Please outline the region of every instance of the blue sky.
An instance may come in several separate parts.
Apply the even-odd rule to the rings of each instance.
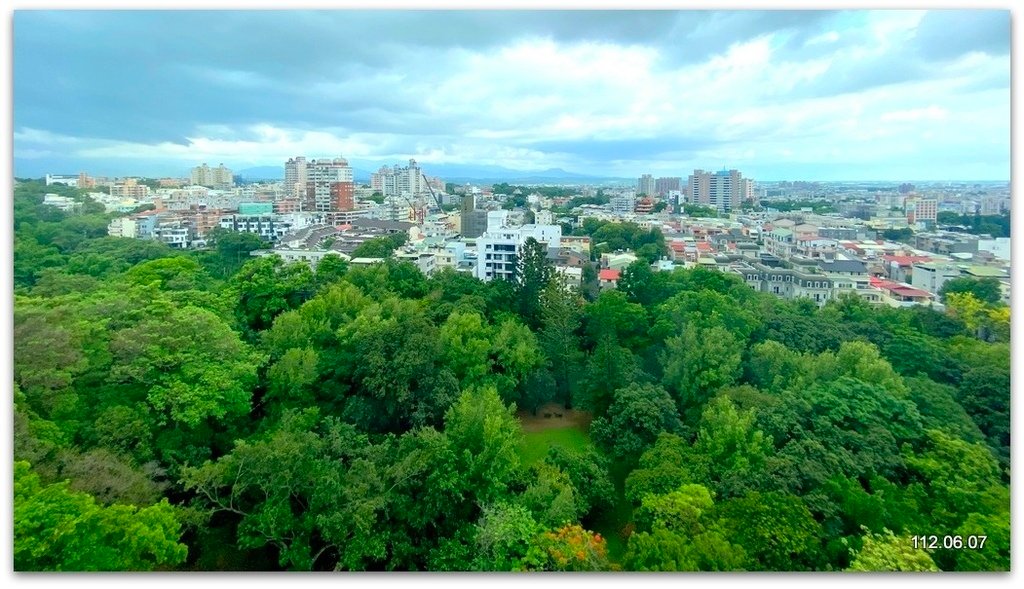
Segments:
[[[555,168],[602,176],[686,175],[696,168],[737,167],[756,179],[1007,180],[1010,172],[1010,20],[1008,11],[681,11],[618,12],[326,11],[288,12],[20,11],[14,13],[14,165],[18,177],[84,171],[104,175],[177,175],[202,162],[238,168],[282,164],[290,155],[345,156],[358,163],[398,163],[415,156],[429,173],[431,163],[501,166],[527,171]]]

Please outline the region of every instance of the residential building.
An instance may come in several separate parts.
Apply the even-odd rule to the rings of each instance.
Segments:
[[[45,174],[45,183],[47,186],[55,184],[63,184],[69,187],[78,187],[79,176],[75,175],[57,175]]]
[[[713,173],[698,169],[688,178],[688,190],[690,202],[716,208],[720,212],[727,212],[739,208],[744,200],[753,198],[753,187],[752,183],[745,182],[739,170],[723,170]]]
[[[950,280],[958,278],[961,276],[960,268],[955,265],[935,262],[921,262],[913,264],[912,273],[912,279],[911,284],[932,294],[937,295],[945,283]]]
[[[475,207],[475,195],[468,193],[462,196],[460,223],[460,232],[463,238],[475,238],[481,236],[487,228],[487,211],[483,210],[477,210]]]
[[[287,160],[285,164],[284,187],[286,194],[292,196],[301,198],[305,196],[308,178],[307,173],[307,164],[305,156],[298,156]]]
[[[136,220],[130,216],[112,219],[108,225],[108,235],[112,237],[138,238],[138,226]]]
[[[306,190],[303,210],[320,212],[331,211],[350,211],[354,209],[354,187],[352,170],[346,159],[340,157],[332,159],[311,160],[306,166]]]
[[[138,199],[139,200],[150,198],[150,190],[149,186],[138,183],[137,179],[133,178],[126,178],[110,186],[110,195],[113,197]]]
[[[919,198],[907,198],[905,204],[905,210],[907,217],[907,222],[912,225],[917,223],[924,222],[935,223],[937,219],[938,204],[936,199],[932,198]]]
[[[622,194],[610,197],[609,205],[612,212],[620,214],[631,213],[634,211],[636,204],[636,196],[630,193]]]
[[[203,164],[192,169],[190,174],[191,184],[203,186],[216,189],[228,189],[234,187],[234,177],[232,171],[221,164],[216,168],[210,168],[205,162]]]
[[[403,249],[394,253],[393,257],[400,261],[408,262],[415,266],[426,276],[431,276],[437,268],[435,253]]]
[[[621,277],[621,269],[604,268],[599,271],[598,275],[599,287],[602,290],[617,288],[617,282]]]
[[[371,175],[371,186],[375,191],[379,191],[385,196],[413,196],[429,192],[421,169],[415,159],[410,159],[408,166],[400,167],[397,164],[391,167],[384,166]]]
[[[682,177],[662,177],[655,180],[654,194],[664,197],[669,196],[671,191],[682,191]]]
[[[64,212],[71,212],[81,208],[81,203],[72,198],[62,196],[52,193],[44,194],[43,203],[41,204],[52,206]]]
[[[908,307],[918,305],[930,305],[933,301],[933,295],[921,289],[915,288],[909,285],[872,277],[870,281],[871,286],[878,290],[881,294],[881,301],[886,304],[892,307]]]
[[[487,230],[476,240],[477,254],[476,277],[487,282],[497,279],[512,280],[516,279],[516,264],[524,243],[531,237],[548,248],[556,250],[560,249],[561,227],[557,225],[543,225],[529,224],[514,228],[508,224],[509,211],[499,210],[487,212]]]
[[[644,174],[638,179],[637,188],[637,195],[643,195],[652,196],[656,193],[655,180],[651,174]]]

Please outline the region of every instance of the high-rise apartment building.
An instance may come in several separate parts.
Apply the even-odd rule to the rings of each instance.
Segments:
[[[690,202],[713,207],[720,212],[728,212],[735,208],[738,209],[743,201],[753,197],[753,189],[752,182],[747,183],[738,170],[723,170],[716,172],[708,172],[698,169],[688,178],[688,190]]]
[[[306,192],[308,176],[307,175],[307,164],[305,156],[297,156],[299,157],[289,158],[285,164],[284,188],[286,193],[291,196],[302,197]]]
[[[192,169],[190,178],[192,184],[217,189],[228,189],[234,187],[234,180],[232,171],[221,164],[216,168],[210,168],[205,162],[203,164]]]
[[[654,195],[656,190],[655,185],[655,180],[651,174],[644,174],[638,179],[637,188],[637,195]]]
[[[375,191],[379,191],[385,196],[413,196],[428,192],[428,188],[421,169],[414,159],[410,159],[408,166],[402,167],[395,165],[391,167],[384,166],[371,175],[371,186]]]
[[[353,174],[352,169],[344,158],[339,157],[332,159],[311,160],[306,165],[306,173],[307,177],[304,210],[321,212],[332,211],[351,211],[354,207],[353,197],[354,193]]]
[[[656,179],[654,190],[656,195],[661,196],[665,196],[672,191],[682,191],[682,177],[662,177]]]

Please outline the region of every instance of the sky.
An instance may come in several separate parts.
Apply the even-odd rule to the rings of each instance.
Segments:
[[[231,167],[281,166],[289,156],[346,157],[356,166],[371,167],[417,159],[429,175],[432,164],[495,166],[531,172],[554,168],[601,177],[686,176],[696,169],[738,168],[746,176],[762,180],[1006,180],[1010,177],[1010,13],[1004,10],[818,11],[72,11],[17,10],[13,20],[13,91],[14,173],[18,177],[86,171],[94,175],[181,175],[200,162]]]

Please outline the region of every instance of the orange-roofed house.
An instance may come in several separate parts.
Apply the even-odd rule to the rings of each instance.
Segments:
[[[602,290],[610,288],[616,288],[617,282],[621,276],[621,270],[605,268],[600,270],[598,278],[599,278],[599,285]]]

